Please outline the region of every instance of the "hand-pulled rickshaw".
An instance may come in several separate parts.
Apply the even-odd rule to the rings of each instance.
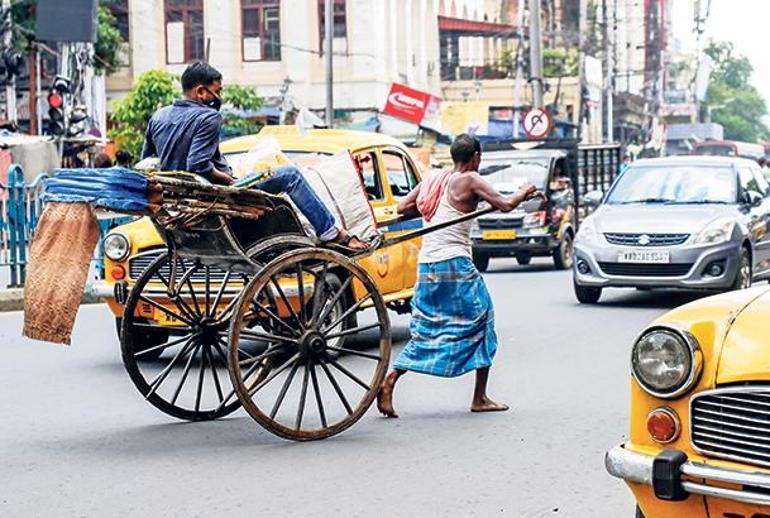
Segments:
[[[190,421],[209,420],[228,415],[241,406],[268,431],[293,441],[322,439],[340,433],[361,418],[375,398],[389,364],[391,345],[391,327],[383,298],[368,273],[354,262],[358,257],[352,251],[319,246],[305,232],[293,207],[286,199],[256,190],[210,185],[193,175],[155,175],[151,180],[163,201],[150,216],[166,243],[167,251],[150,263],[132,287],[126,301],[121,333],[122,360],[133,382],[148,402],[171,416]],[[389,239],[378,238],[366,253],[478,215],[485,210]],[[357,334],[357,345],[345,340]]]

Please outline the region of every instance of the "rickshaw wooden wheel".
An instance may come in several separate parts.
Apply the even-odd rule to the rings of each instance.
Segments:
[[[384,300],[366,271],[340,253],[319,249],[304,249],[281,255],[269,263],[253,278],[244,291],[231,321],[229,336],[229,368],[233,386],[245,410],[267,430],[284,438],[301,441],[323,439],[344,431],[363,416],[374,400],[389,364],[391,344],[390,324]],[[253,358],[241,358],[237,350],[244,337],[268,340],[268,349]],[[337,301],[352,289],[356,296],[343,313],[330,322],[328,316]],[[339,347],[328,344],[339,337],[356,335],[356,344]],[[342,324],[353,314],[357,317],[358,327],[344,329]],[[325,286],[331,272],[342,282],[331,289]],[[257,374],[266,371],[267,375],[257,380]],[[373,348],[360,347],[368,341]]]
[[[133,383],[148,402],[167,414],[181,419],[194,421],[209,420],[224,416],[239,408],[240,404],[228,379],[227,369],[228,345],[226,340],[229,321],[241,290],[248,280],[247,276],[214,269],[189,260],[179,259],[173,290],[174,296],[169,297],[167,291],[171,282],[169,253],[165,252],[152,261],[133,286],[125,307],[121,333],[121,348],[123,363]],[[151,332],[165,333],[168,337],[150,344],[137,343],[136,338]],[[251,343],[238,350],[242,358],[252,357],[259,352],[248,347]],[[267,375],[265,371],[257,372],[257,376]]]

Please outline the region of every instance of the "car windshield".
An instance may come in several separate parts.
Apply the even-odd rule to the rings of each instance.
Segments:
[[[478,172],[499,191],[503,193],[511,193],[517,191],[524,183],[531,183],[539,189],[544,189],[548,177],[549,161],[542,159],[491,159],[482,161]]]
[[[720,204],[737,203],[737,179],[735,171],[728,167],[678,166],[643,166],[630,168],[624,172],[613,187],[607,199],[607,204],[655,203],[676,204]]]

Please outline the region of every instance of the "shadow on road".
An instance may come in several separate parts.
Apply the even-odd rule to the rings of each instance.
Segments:
[[[604,295],[602,299],[596,306],[601,307],[638,308],[663,309],[671,309],[702,298],[711,295],[711,293],[705,292],[701,292],[670,290],[650,290],[648,291],[633,291],[621,292],[615,295]]]
[[[507,263],[502,265],[497,267],[490,266],[490,269],[484,273],[489,274],[520,273],[532,273],[553,272],[557,272],[553,264],[545,263],[540,263],[525,265],[525,266]]]

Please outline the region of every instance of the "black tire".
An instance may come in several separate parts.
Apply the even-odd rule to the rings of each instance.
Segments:
[[[571,269],[573,264],[573,237],[571,232],[566,232],[558,246],[553,253],[553,259],[556,269],[563,270]]]
[[[518,264],[524,266],[529,265],[531,261],[532,257],[530,255],[526,254],[517,254],[515,257]]]
[[[594,304],[598,302],[602,293],[602,288],[598,287],[580,286],[573,280],[574,293],[578,301],[583,304]]]
[[[488,268],[490,260],[490,256],[486,253],[473,251],[473,262],[476,268],[481,272],[486,272]]]
[[[738,259],[738,267],[736,272],[735,279],[730,289],[735,290],[745,289],[750,287],[752,283],[753,270],[749,253],[743,246],[741,249]]]
[[[139,332],[139,336],[135,336],[132,341],[136,353],[140,353],[136,349],[140,343],[142,349],[151,349],[168,341],[170,334],[168,330],[163,330],[147,329]],[[157,361],[163,353],[162,349],[158,350],[152,350],[142,355],[142,361]],[[121,334],[122,318],[116,317],[115,322],[118,340],[121,340]],[[136,333],[138,329],[134,329],[133,332]]]

